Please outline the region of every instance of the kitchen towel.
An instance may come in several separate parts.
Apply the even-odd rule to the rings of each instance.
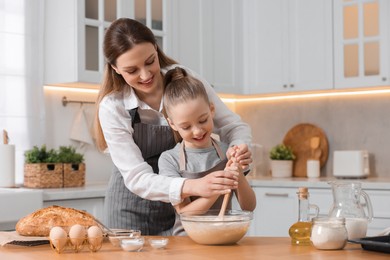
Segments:
[[[15,185],[15,147],[14,145],[6,144],[0,144],[0,187],[14,187]]]
[[[82,148],[86,145],[90,144],[90,145],[94,144],[89,130],[89,126],[86,115],[85,113],[83,104],[82,104],[74,119],[71,130],[70,135],[70,139],[75,141],[79,143],[79,147],[77,148]]]
[[[16,231],[0,231],[0,246],[12,245],[31,246],[39,245],[44,244],[48,244],[50,243],[47,237],[36,237],[38,236],[33,237],[27,236],[23,236],[19,235]]]

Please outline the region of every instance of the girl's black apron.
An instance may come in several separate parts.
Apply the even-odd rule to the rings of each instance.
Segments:
[[[127,229],[134,229],[141,230],[142,235],[151,235],[164,234],[163,231],[167,231],[166,235],[168,235],[175,221],[175,210],[171,204],[158,201],[152,201],[144,199],[136,195],[127,189],[122,176],[118,169],[114,166],[113,174],[111,175],[105,199],[105,219],[106,223],[110,228]],[[174,139],[172,130],[169,126],[155,125],[142,123],[136,108],[129,111],[132,121],[134,132],[133,137],[135,142],[141,150],[143,157],[148,164],[152,166],[154,172],[158,174],[158,160],[161,153],[174,147],[176,143]]]
[[[220,162],[211,168],[205,171],[199,172],[190,172],[186,171],[186,162],[187,158],[186,157],[184,145],[184,141],[182,141],[181,146],[179,159],[180,167],[180,173],[182,177],[189,179],[196,179],[201,178],[207,175],[212,172],[220,170],[224,170],[228,161],[225,155],[218,144],[215,140],[211,138],[213,146],[214,146],[220,159]],[[223,199],[224,196],[220,196],[213,205],[210,209],[220,209],[222,205]],[[231,209],[231,197],[230,195],[230,200],[227,209]],[[191,201],[192,201],[197,198],[195,197],[190,197]]]

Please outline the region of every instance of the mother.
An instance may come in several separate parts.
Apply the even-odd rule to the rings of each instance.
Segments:
[[[172,59],[165,55],[159,47],[151,30],[142,24],[134,20],[126,18],[120,18],[112,23],[106,32],[104,40],[104,54],[107,62],[103,81],[98,97],[97,129],[96,139],[98,148],[109,153],[115,166],[109,182],[105,200],[105,222],[110,228],[139,229],[145,235],[170,235],[170,229],[173,225],[175,220],[175,212],[170,203],[176,205],[189,196],[202,196],[206,197],[218,194],[224,194],[237,187],[237,177],[234,172],[218,171],[200,179],[172,178],[158,175],[158,158],[162,152],[173,147],[176,142],[162,111],[163,79],[166,71],[180,65]],[[247,124],[243,123],[238,115],[231,112],[222,102],[208,83],[186,67],[189,73],[202,81],[206,88],[210,99],[216,105],[215,126],[215,133],[219,135],[224,142],[240,147],[239,158],[246,166],[251,163],[251,155],[247,145],[251,140],[251,131]]]

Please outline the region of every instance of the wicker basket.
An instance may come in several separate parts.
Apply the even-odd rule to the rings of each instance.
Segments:
[[[63,164],[61,163],[49,164],[51,163],[36,163],[32,164],[24,164],[24,186],[31,188],[59,188],[63,187]]]
[[[72,164],[68,163],[67,164],[63,164],[64,180],[64,187],[80,187],[85,185],[85,163],[76,164]]]

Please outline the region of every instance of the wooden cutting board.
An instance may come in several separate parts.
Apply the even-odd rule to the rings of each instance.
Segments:
[[[294,162],[293,176],[298,177],[307,177],[306,167],[306,163],[308,159],[312,158],[311,139],[313,137],[319,137],[319,141],[320,140],[318,149],[321,150],[319,159],[321,168],[325,165],[328,158],[328,151],[329,153],[328,142],[325,134],[322,129],[312,124],[307,123],[303,123],[295,126],[288,131],[285,136],[283,142],[286,145],[291,147],[293,151],[296,156],[296,160]]]

